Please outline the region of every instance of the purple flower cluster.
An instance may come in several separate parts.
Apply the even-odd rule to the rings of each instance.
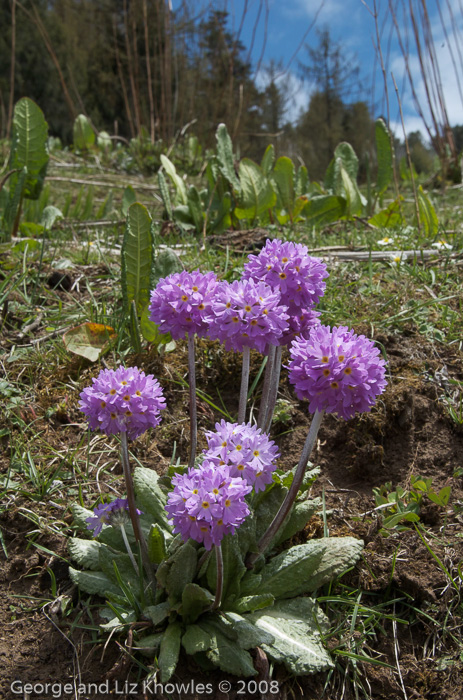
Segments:
[[[307,247],[303,245],[279,240],[267,240],[266,244],[258,255],[250,255],[244,269],[244,278],[264,281],[273,289],[278,289],[281,294],[281,304],[286,305],[289,318],[289,328],[280,339],[279,344],[289,344],[296,335],[306,336],[312,327],[319,323],[318,319],[319,313],[314,311],[313,307],[324,294],[326,286],[324,280],[328,275],[325,264],[319,259],[309,255]]]
[[[213,305],[213,314],[209,331],[209,337],[219,340],[224,343],[227,350],[241,351],[247,346],[264,353],[269,344],[277,345],[280,337],[288,329],[286,307],[281,305],[281,296],[279,290],[272,290],[267,284],[250,279],[241,281],[235,281],[231,283],[223,282],[218,285]]]
[[[159,325],[160,331],[164,333],[170,332],[174,339],[183,338],[186,333],[195,333],[199,336],[206,335],[208,328],[208,319],[211,313],[211,303],[218,283],[215,273],[209,272],[204,274],[199,271],[190,272],[182,271],[161,279],[151,294],[149,310],[150,310],[150,320]]]
[[[261,429],[249,424],[228,423],[223,420],[215,425],[215,432],[211,431],[206,432],[206,437],[208,444],[208,449],[204,451],[206,459],[216,465],[228,465],[231,477],[242,477],[249,486],[254,487],[255,491],[265,490],[267,484],[272,483],[272,474],[276,467],[275,462],[279,455],[278,448]]]
[[[352,418],[356,412],[368,412],[374,404],[378,395],[383,392],[387,383],[385,379],[385,362],[380,356],[380,352],[373,342],[362,335],[358,336],[346,327],[332,327],[319,325],[313,328],[308,339],[297,339],[293,342],[290,350],[291,358],[289,365],[289,380],[294,385],[297,396],[301,399],[309,399],[309,412],[324,410],[329,413],[336,413],[346,420]]]
[[[129,518],[128,513],[128,499],[116,499],[110,503],[101,504],[94,509],[94,515],[86,519],[88,529],[93,530],[93,537],[99,535],[102,529],[103,525],[117,525],[121,522],[128,522]],[[139,515],[143,513],[137,509]]]
[[[184,474],[174,476],[172,480],[174,488],[169,494],[166,509],[174,524],[173,533],[180,533],[185,542],[190,538],[202,543],[208,551],[215,545],[219,545],[225,535],[234,533],[236,528],[240,526],[250,512],[244,497],[252,490],[242,478],[231,478],[229,467],[225,465],[220,466],[206,459],[199,468],[191,468]]]
[[[92,380],[92,386],[85,388],[80,395],[80,409],[87,416],[91,430],[100,429],[108,435],[126,432],[130,438],[134,439],[151,427],[156,427],[161,420],[160,411],[165,408],[165,401],[160,383],[151,375],[147,375],[136,367],[128,368],[120,367],[116,370],[103,369],[98,376]]]
[[[306,245],[278,240],[268,240],[258,255],[249,255],[244,268],[244,278],[264,281],[274,289],[279,289],[282,297],[282,303],[290,307],[294,306],[304,309],[310,308],[317,304],[325,291],[326,285],[324,280],[328,275],[325,264],[319,259],[309,255]]]

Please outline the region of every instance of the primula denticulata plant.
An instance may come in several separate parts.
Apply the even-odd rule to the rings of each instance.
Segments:
[[[315,306],[325,292],[326,265],[310,255],[304,245],[270,239],[258,255],[250,255],[241,280],[228,283],[209,273],[180,271],[160,280],[151,295],[150,318],[175,339],[188,338],[191,446],[188,467],[170,467],[168,474],[160,478],[152,468],[130,467],[128,442],[159,424],[165,403],[159,381],[136,367],[103,370],[81,394],[80,406],[92,428],[120,438],[126,497],[98,505],[93,512],[75,505],[74,517],[82,529],[93,532],[94,539],[74,538],[69,541],[70,555],[83,569],[70,568],[72,578],[82,591],[106,598],[104,632],[134,632],[132,648],[149,656],[163,683],[174,673],[182,646],[204,669],[215,667],[244,678],[257,674],[249,649],[260,647],[272,661],[282,663],[294,674],[310,674],[334,665],[321,640],[329,621],[310,594],[357,562],[364,543],[352,537],[314,539],[282,550],[279,546],[301,530],[320,507],[319,499],[308,499],[308,490],[319,472],[308,462],[324,413],[334,413],[347,421],[357,413],[369,411],[385,387],[385,364],[373,342],[345,327],[322,326]],[[195,336],[220,340],[227,349],[242,353],[242,375],[237,423],[222,421],[206,433],[207,449],[197,456],[195,357]],[[299,462],[289,473],[277,469],[278,448],[268,435],[279,385],[282,349],[290,346],[289,379],[300,399],[308,399],[312,422]],[[263,353],[267,359],[257,424],[246,421],[250,349]]]

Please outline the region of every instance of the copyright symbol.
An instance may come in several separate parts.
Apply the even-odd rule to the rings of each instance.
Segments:
[[[231,684],[229,681],[225,680],[219,682],[218,687],[220,691],[224,693],[228,693],[231,689]]]

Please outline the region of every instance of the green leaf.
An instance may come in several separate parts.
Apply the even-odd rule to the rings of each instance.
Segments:
[[[388,528],[392,528],[402,521],[415,522],[420,520],[419,516],[415,513],[410,511],[406,511],[404,512],[399,512],[385,518],[383,522],[383,527]]]
[[[207,656],[215,666],[219,667],[222,671],[228,672],[240,677],[249,677],[257,674],[252,662],[252,658],[248,652],[240,647],[238,643],[225,634],[217,622],[212,620],[198,623],[202,630],[208,634],[211,640],[211,648],[207,652]]]
[[[228,181],[234,190],[239,193],[241,189],[241,184],[236,175],[234,166],[233,145],[225,124],[219,124],[216,134],[217,146],[217,161],[219,169],[224,178]]]
[[[213,644],[213,640],[209,633],[198,625],[194,624],[189,624],[182,640],[182,644],[187,654],[193,655],[193,654],[209,650]]]
[[[267,529],[278,511],[287,493],[288,489],[276,484],[272,488],[268,489],[260,495],[258,497],[255,507],[256,539],[259,540]]]
[[[159,477],[154,470],[142,467],[136,467],[134,471],[133,478],[137,504],[142,511],[147,515],[149,514],[164,530],[170,531],[166,512],[164,508],[167,501],[166,496],[158,484]]]
[[[171,609],[169,603],[166,601],[153,606],[149,606],[143,610],[143,615],[148,618],[152,621],[155,627],[168,617]]]
[[[41,216],[40,223],[47,231],[51,229],[54,224],[56,220],[64,218],[60,209],[52,205],[48,205],[43,211]]]
[[[183,619],[187,624],[195,622],[198,617],[210,607],[214,601],[214,596],[206,589],[194,583],[188,583],[185,587],[182,594],[182,603],[181,614]]]
[[[368,221],[369,224],[380,228],[388,228],[398,226],[403,223],[403,219],[401,211],[400,202],[404,199],[401,195],[399,198],[390,203],[387,207],[378,212],[372,217]]]
[[[168,276],[176,272],[179,272],[183,270],[183,266],[177,254],[171,248],[167,248],[160,251],[157,255],[154,262],[151,273],[151,282],[152,288],[156,286],[160,279]]]
[[[349,218],[362,213],[362,199],[356,181],[352,179],[350,174],[340,161],[339,168],[342,184],[342,190],[341,194],[346,197],[347,206],[345,215]]]
[[[161,683],[167,683],[174,672],[178,662],[182,633],[182,628],[180,622],[174,622],[169,624],[161,640],[158,662],[161,674]]]
[[[73,504],[71,507],[71,511],[73,516],[74,521],[78,526],[82,530],[88,533],[88,524],[85,520],[90,517],[94,517],[93,511],[88,509],[84,508],[77,504]]]
[[[78,538],[70,538],[67,542],[67,546],[72,559],[81,566],[96,571],[101,569],[99,562],[99,554],[100,550],[104,545],[94,540],[85,540]]]
[[[108,577],[102,571],[79,571],[69,566],[69,572],[71,580],[83,591],[90,594],[97,594],[104,598],[106,598],[108,594],[120,594],[120,588],[112,583]]]
[[[107,349],[111,341],[117,337],[113,328],[102,324],[88,322],[76,327],[69,329],[63,336],[63,341],[67,351],[71,352],[83,357],[94,363],[103,351]]]
[[[275,599],[273,595],[268,593],[266,594],[262,594],[240,597],[227,606],[228,610],[242,614],[243,613],[258,610],[273,605]]]
[[[171,179],[174,185],[176,192],[175,200],[175,204],[187,205],[188,203],[187,192],[185,183],[183,179],[177,174],[176,169],[173,163],[163,154],[161,154],[160,159],[163,166],[167,174]]]
[[[76,151],[86,151],[94,145],[96,140],[95,133],[89,121],[85,115],[81,114],[75,118],[73,129],[73,146]]]
[[[126,226],[121,253],[121,283],[125,309],[129,311],[133,300],[135,304],[139,318],[143,309],[149,302],[150,298],[151,270],[153,257],[153,242],[151,230],[151,217],[147,209],[142,204],[134,203],[129,207]]]
[[[301,197],[307,193],[309,188],[309,181],[307,168],[304,166],[300,166],[297,172],[296,178],[295,191],[297,197]]]
[[[97,144],[100,149],[106,152],[111,150],[113,142],[110,135],[105,131],[100,131],[97,137]]]
[[[320,636],[319,627],[326,632],[328,626],[326,618],[318,607],[315,601],[310,598],[298,598],[294,600],[277,601],[273,607],[247,615],[246,618],[273,636],[275,640],[270,644],[266,643],[261,646],[273,661],[283,663],[291,673],[298,675],[306,675],[332,668],[333,664],[328,653],[322,645]]]
[[[133,187],[130,185],[124,189],[123,193],[121,209],[123,217],[126,217],[128,213],[129,207],[137,201],[137,197]]]
[[[335,577],[341,574],[348,568],[354,565],[361,555],[363,548],[363,541],[352,537],[330,537],[319,541],[326,542],[326,548],[318,565],[304,587],[304,592],[311,592],[330,581]],[[303,547],[314,546],[316,542],[315,540],[304,545],[299,545]]]
[[[262,576],[259,574],[255,574],[251,571],[247,571],[242,580],[241,579],[240,592],[243,596],[248,596],[251,594],[258,593],[260,589],[260,584],[262,580]]]
[[[318,226],[323,226],[334,222],[344,217],[346,210],[346,200],[344,197],[335,195],[318,195],[311,198],[307,203],[302,211],[303,215],[308,223]]]
[[[221,627],[224,633],[231,638],[235,638],[242,649],[249,649],[261,645],[265,643],[269,644],[274,641],[273,635],[265,631],[261,628],[258,628],[249,620],[234,612],[225,612],[222,617],[218,618],[214,623]]]
[[[295,196],[294,185],[294,165],[291,159],[287,157],[280,157],[276,163],[271,178],[277,197],[276,205],[279,210],[285,210],[292,220]]]
[[[314,540],[306,544],[292,547],[271,559],[260,572],[262,579],[259,589],[259,593],[269,593],[278,598],[288,598],[296,596],[307,590],[308,582],[316,570],[328,545],[328,538],[320,540]]]
[[[166,556],[165,536],[164,536],[163,532],[157,524],[153,524],[151,528],[147,540],[148,552],[150,561],[158,566]]]
[[[312,516],[320,509],[321,503],[320,498],[300,502],[296,502],[284,527],[279,530],[270,547],[272,548],[290,538],[303,529]]]
[[[393,157],[390,134],[383,119],[381,117],[375,121],[375,134],[377,157],[378,167],[376,187],[379,197],[383,194],[391,182],[393,173]]]
[[[159,632],[159,633],[148,635],[140,640],[133,644],[132,649],[139,651],[142,655],[153,658],[155,657],[160,647],[164,634],[163,632]]]
[[[168,220],[173,221],[173,211],[171,199],[166,180],[162,171],[163,170],[158,170],[158,182],[162,199],[164,204]]]
[[[341,142],[336,148],[334,154],[335,161],[336,160],[340,159],[344,169],[345,169],[353,183],[356,183],[358,174],[359,162],[354,150],[350,144],[346,142]]]
[[[8,239],[10,239],[12,235],[13,229],[23,197],[23,193],[27,177],[27,168],[25,167],[19,171],[17,178],[12,179],[9,190],[9,195],[5,205],[3,218],[4,220],[4,227],[7,232]]]
[[[239,594],[240,588],[239,583],[246,571],[245,567],[236,536],[228,535],[223,538],[221,545],[224,571],[223,578],[223,587],[222,602],[224,603],[230,595]],[[207,573],[207,579],[210,590],[216,592],[216,576],[217,572],[216,555],[216,548],[210,558]]]
[[[19,100],[15,105],[13,119],[13,133],[9,164],[9,169],[22,169],[27,168],[27,174],[21,191],[24,197],[31,199],[38,199],[42,189],[49,160],[47,143],[48,135],[48,125],[40,108],[30,99],[26,97]],[[10,178],[10,195],[15,190],[21,175],[17,173]]]
[[[197,551],[192,545],[186,542],[173,554],[169,561],[170,567],[166,580],[166,588],[169,595],[169,600],[172,605],[181,600],[185,588],[188,583],[191,583],[195,575],[197,566]]]
[[[115,562],[119,573],[124,583],[135,591],[137,591],[139,586],[139,578],[135,570],[128,554],[116,553],[111,552],[108,547],[101,547],[99,551],[99,560],[100,568],[103,572],[116,586],[120,583],[114,569],[114,562]]]
[[[259,165],[249,159],[243,158],[239,165],[239,174],[241,186],[241,194],[239,207],[235,208],[234,212],[238,219],[247,219],[253,222],[262,213],[273,207],[276,202],[276,196],[270,182],[263,173]]]
[[[437,235],[439,226],[436,212],[434,207],[429,198],[425,193],[421,185],[419,185],[417,192],[419,213],[422,226],[427,237],[432,238]]]
[[[270,176],[274,163],[275,159],[275,150],[273,145],[270,143],[267,147],[261,162],[261,168],[263,173],[266,177]]]
[[[197,189],[192,184],[188,190],[188,208],[195,227],[197,233],[200,234],[202,233],[204,221],[203,212],[203,208],[201,198]]]

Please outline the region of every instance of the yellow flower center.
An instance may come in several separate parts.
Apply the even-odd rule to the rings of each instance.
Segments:
[[[182,301],[186,301],[188,300],[188,296],[186,295],[182,295],[182,298],[181,296]]]
[[[255,319],[251,320],[250,324],[251,326],[255,326],[257,325],[257,321],[258,320]]]
[[[225,505],[227,507],[228,507],[232,504],[231,503],[230,499],[226,499],[225,502],[224,506]]]
[[[334,381],[334,382],[331,383],[331,387],[334,389],[337,389],[339,385],[338,383]]]
[[[250,305],[246,305],[245,307],[245,311],[248,312],[250,312],[252,310]]]
[[[127,394],[123,397],[125,401],[129,401],[130,399],[130,395]]]
[[[255,450],[253,453],[253,455],[257,457],[260,454],[258,450]]]
[[[193,286],[192,289],[192,291],[196,292],[198,291],[198,287],[197,286]]]
[[[338,356],[338,358],[339,362],[340,362],[344,361],[345,357],[345,356],[341,354],[341,355]]]
[[[282,279],[286,279],[287,276],[286,273],[282,272],[279,275],[279,277]]]
[[[323,370],[323,374],[325,377],[329,376],[330,372],[330,370],[329,369],[325,369]]]
[[[203,310],[205,307],[206,306],[202,303],[200,304],[199,304],[198,308],[199,310]]]
[[[347,367],[344,369],[344,373],[347,375],[350,375],[352,373],[352,369],[351,367]]]
[[[140,397],[141,396],[141,392],[138,390],[134,393],[136,393],[136,395]]]
[[[322,358],[322,362],[326,363],[326,362],[330,361],[329,360],[328,356],[324,355]]]
[[[205,509],[209,508],[210,504],[208,503],[210,502],[204,501],[203,500],[202,507]]]
[[[111,389],[109,393],[112,395],[115,395],[116,394],[116,390],[115,389]]]
[[[101,401],[100,406],[101,404],[101,408],[105,408],[106,407],[106,403],[105,401]]]

